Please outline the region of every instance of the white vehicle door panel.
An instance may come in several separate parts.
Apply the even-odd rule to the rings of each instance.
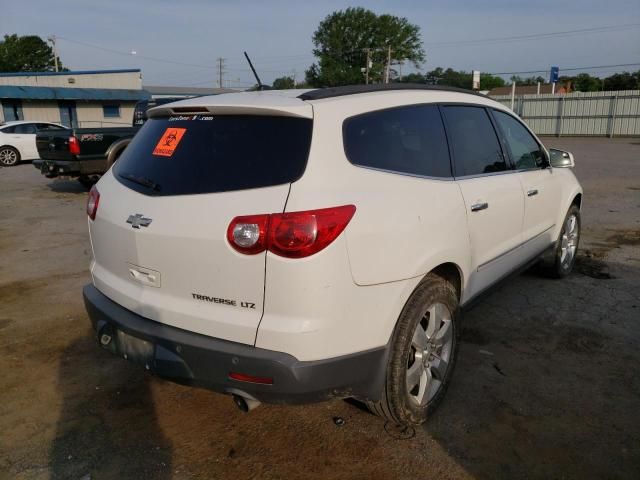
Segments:
[[[523,250],[521,254],[525,260],[538,254],[553,242],[553,234],[556,214],[561,202],[561,186],[559,182],[559,176],[554,175],[552,168],[545,168],[548,163],[547,155],[542,146],[529,129],[518,119],[507,112],[493,110],[493,116],[500,136],[509,153],[512,162],[518,171],[518,176],[522,186],[524,202],[523,241]]]
[[[521,259],[517,248],[522,244],[522,222],[524,211],[521,186],[517,175],[513,173],[458,180],[458,184],[464,198],[467,211],[467,221],[470,240],[472,272],[470,276],[465,299],[472,297],[517,267]],[[472,209],[475,205],[486,205],[486,207],[478,210]]]
[[[561,190],[558,176],[553,174],[552,168],[521,171],[518,176],[522,185],[525,203],[523,229],[524,255],[532,256],[540,252],[555,240],[553,236],[555,229],[556,214],[561,205]]]
[[[10,139],[9,143],[19,150],[20,154],[22,160],[30,160],[38,157],[35,138],[36,138],[35,131],[35,126],[30,124],[21,124],[16,126],[15,132],[9,135]],[[34,132],[32,133],[26,133],[28,132]]]

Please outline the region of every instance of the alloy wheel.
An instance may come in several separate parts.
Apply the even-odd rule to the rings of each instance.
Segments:
[[[7,166],[11,166],[17,163],[17,155],[15,151],[6,147],[5,149],[0,150],[0,164]]]
[[[561,239],[560,262],[563,268],[565,268],[571,264],[575,255],[578,243],[579,231],[578,221],[576,215],[570,215],[567,219],[565,223]]]
[[[452,315],[447,306],[441,303],[435,303],[429,307],[421,320],[417,325],[412,338],[410,355],[407,363],[406,378],[406,386],[410,399],[420,406],[425,406],[436,395],[444,380],[449,363],[453,347],[453,332]]]

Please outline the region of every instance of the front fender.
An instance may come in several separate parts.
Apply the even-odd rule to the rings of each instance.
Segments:
[[[553,170],[555,174],[559,174],[564,177],[561,183],[561,204],[558,210],[555,225],[556,225],[553,238],[558,238],[560,234],[566,215],[569,209],[576,199],[580,194],[581,198],[579,208],[582,210],[583,201],[582,200],[583,190],[579,182],[571,169],[565,168],[557,168]]]

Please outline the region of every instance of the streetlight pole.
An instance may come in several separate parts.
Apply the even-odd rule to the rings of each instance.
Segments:
[[[52,36],[48,37],[48,41],[52,43],[54,62],[55,72],[59,72],[58,60],[56,44],[56,36],[54,35],[50,35]]]
[[[383,82],[389,84],[390,74],[391,54],[392,50],[390,44],[387,48],[387,62],[385,76],[385,82]]]
[[[365,48],[366,53],[366,57],[365,76],[365,83],[369,85],[369,73],[371,60],[370,59],[370,55],[371,49],[367,48],[366,50]]]

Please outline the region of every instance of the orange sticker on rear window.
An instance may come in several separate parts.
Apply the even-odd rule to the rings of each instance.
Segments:
[[[153,151],[153,155],[169,157],[173,155],[174,152],[181,140],[187,129],[183,128],[167,128]]]

